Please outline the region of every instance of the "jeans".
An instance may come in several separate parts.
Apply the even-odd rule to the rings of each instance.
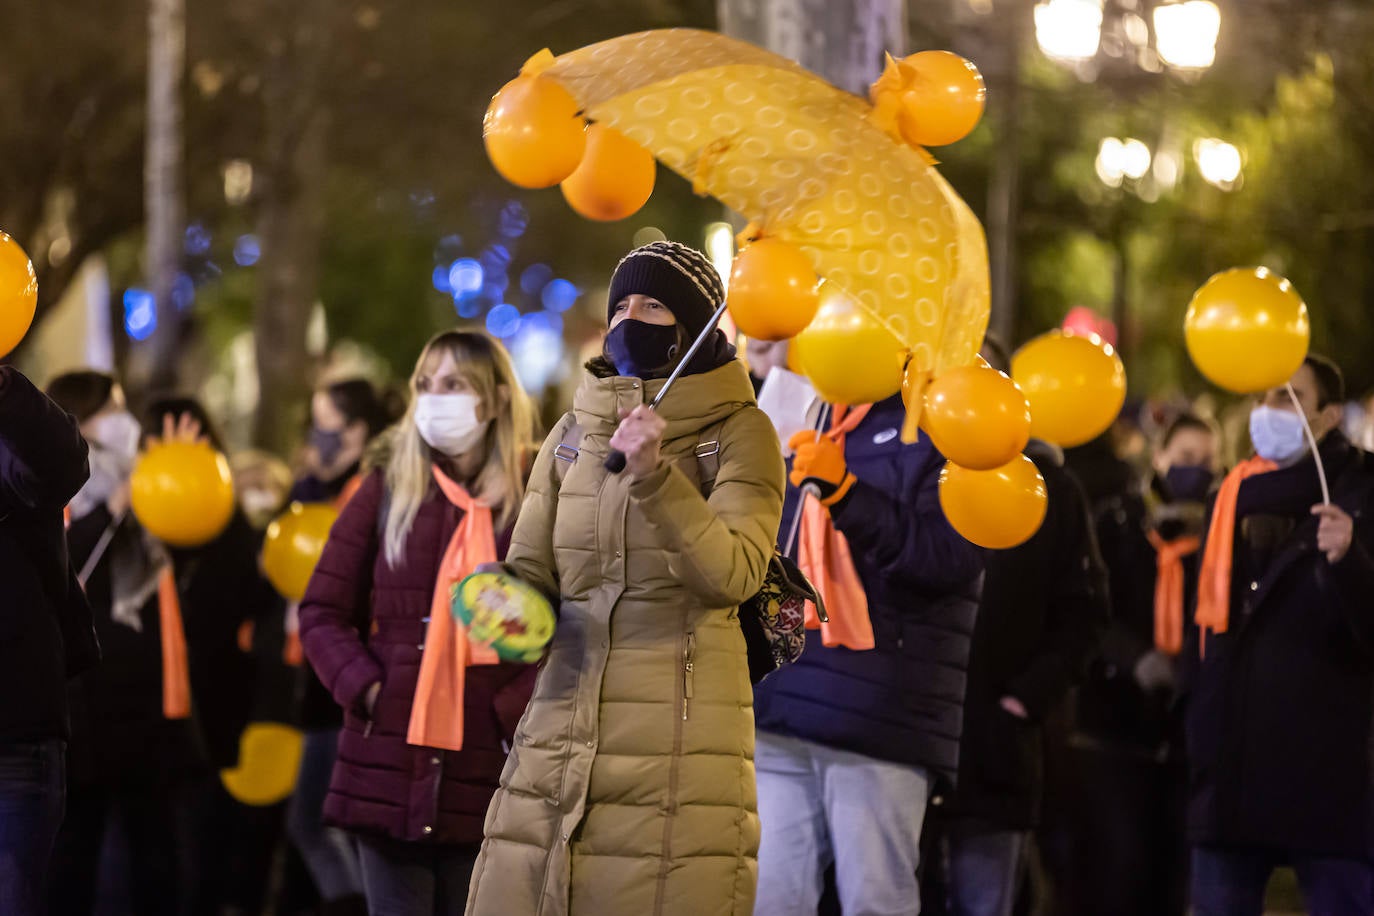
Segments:
[[[65,766],[63,742],[53,739],[46,741],[0,744],[0,911],[11,916],[28,916],[45,913],[47,876],[54,840],[63,818],[65,799]]]
[[[358,838],[362,877],[370,916],[461,916],[465,910],[472,873],[479,850],[479,844],[436,844],[369,838]]]
[[[921,909],[916,875],[920,842],[931,781],[922,768],[883,761],[761,731],[757,736],[755,760],[762,831],[755,916],[786,916],[816,912],[827,867],[834,863],[839,900],[845,916],[915,916]]]
[[[951,916],[1011,916],[1023,868],[1028,833],[998,830],[987,824],[965,820],[956,820],[948,825],[946,841],[948,861],[948,911]]]
[[[1374,866],[1367,861],[1312,857],[1296,854],[1290,856],[1258,851],[1197,846],[1193,853],[1193,902],[1195,916],[1260,916],[1263,911],[1265,891],[1272,873],[1279,865],[1288,864],[1295,870],[1310,916],[1368,916],[1374,903]]]
[[[331,901],[363,892],[355,841],[343,830],[323,825],[323,808],[337,754],[338,727],[305,731],[303,752],[295,790],[288,809],[288,832],[312,876],[321,899]]]

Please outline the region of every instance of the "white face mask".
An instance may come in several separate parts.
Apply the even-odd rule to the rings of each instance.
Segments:
[[[422,439],[436,451],[448,457],[457,457],[469,452],[482,441],[490,421],[479,421],[476,413],[482,401],[476,395],[465,393],[452,394],[420,394],[417,398],[415,413],[416,427]]]
[[[1252,442],[1258,455],[1283,466],[1299,457],[1307,450],[1303,418],[1297,413],[1261,405],[1254,408],[1250,416],[1249,428]]]
[[[758,395],[758,405],[770,418],[786,451],[786,443],[797,433],[815,426],[820,406],[820,402],[814,389],[804,377],[779,367],[773,367],[767,375]]]
[[[101,416],[91,421],[90,426],[92,443],[108,453],[124,466],[131,469],[137,454],[142,432],[139,424],[131,414],[126,411],[119,411]]]

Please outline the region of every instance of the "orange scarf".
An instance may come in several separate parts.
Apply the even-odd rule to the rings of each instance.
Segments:
[[[1202,630],[1203,640],[1207,631],[1217,634],[1226,633],[1229,622],[1233,557],[1237,504],[1241,483],[1247,478],[1274,470],[1277,464],[1257,456],[1240,463],[1224,478],[1215,501],[1200,573],[1198,597],[1195,621]]]
[[[408,744],[458,751],[463,748],[465,676],[467,666],[499,664],[499,658],[490,647],[470,642],[467,630],[451,611],[451,588],[481,565],[498,561],[490,508],[469,495],[463,487],[452,481],[436,467],[433,474],[444,495],[464,513],[441,561],[436,581],[420,669],[407,736]]]
[[[821,622],[813,603],[806,604],[806,629],[821,630],[823,646],[831,647],[843,646],[853,650],[869,650],[875,646],[866,594],[855,570],[847,539],[835,527],[828,510],[815,499],[802,496],[802,519],[798,550],[799,567],[819,592],[825,604],[830,621]],[[831,429],[823,433],[843,450],[847,434],[855,428],[867,414],[871,404],[850,409],[842,405],[834,405]]]
[[[163,676],[163,707],[165,719],[188,719],[191,714],[191,695],[186,643],[180,602],[172,566],[169,562],[160,575],[158,583],[158,596]]]
[[[1185,597],[1185,573],[1182,560],[1199,550],[1201,539],[1196,536],[1185,536],[1166,542],[1156,531],[1150,530],[1148,536],[1157,553],[1157,577],[1154,600],[1154,638],[1156,648],[1167,655],[1176,656],[1181,652],[1183,641],[1183,608]]]
[[[158,596],[163,688],[163,705],[164,717],[171,720],[188,719],[191,714],[191,695],[187,649],[180,603],[173,569],[170,560],[160,574],[158,580]],[[70,507],[64,507],[64,526],[70,527],[72,519]]]

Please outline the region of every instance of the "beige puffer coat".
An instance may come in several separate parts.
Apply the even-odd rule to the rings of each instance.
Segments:
[[[506,561],[521,577],[562,598],[558,628],[488,813],[483,848],[474,873],[467,913],[485,916],[751,915],[755,890],[759,833],[756,805],[752,693],[736,606],[758,590],[773,551],[782,506],[784,467],[771,421],[756,407],[746,369],[736,360],[716,370],[679,379],[658,410],[666,422],[661,470],[640,481],[607,472],[602,465],[619,413],[651,399],[663,382],[587,375],[575,397],[574,414],[583,431],[581,450],[560,486],[554,455],[573,419],[567,416],[543,444]],[[719,442],[719,469],[708,501],[700,494],[697,449],[706,437]]]

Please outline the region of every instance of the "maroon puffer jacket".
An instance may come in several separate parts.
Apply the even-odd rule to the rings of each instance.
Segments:
[[[384,497],[383,473],[373,472],[347,505],[333,530],[299,610],[301,636],[307,658],[346,714],[324,814],[327,822],[355,831],[405,840],[475,843],[482,840],[484,818],[519,719],[529,699],[536,671],[534,666],[506,664],[468,668],[466,683],[464,750],[452,752],[408,745],[406,737],[438,566],[463,513],[435,490],[423,504],[408,537],[405,560],[396,570],[388,566],[381,544],[379,515]],[[365,692],[379,680],[382,685],[371,722],[365,717]],[[498,549],[504,554],[509,532],[498,535]]]

